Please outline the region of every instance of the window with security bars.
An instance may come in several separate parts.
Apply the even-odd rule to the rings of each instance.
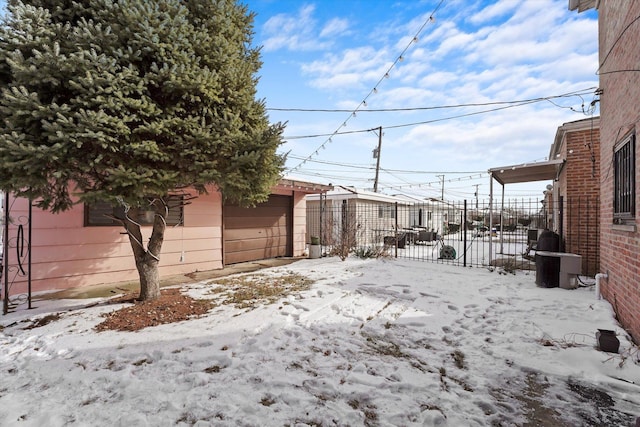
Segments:
[[[614,166],[614,222],[622,224],[627,219],[633,219],[635,216],[635,135],[633,134],[624,140],[615,149],[613,158]]]
[[[124,218],[124,207],[120,205],[116,205],[106,202],[96,202],[98,203],[85,204],[85,226],[108,226],[121,225],[121,223],[112,217],[119,218]],[[175,196],[168,197],[169,210],[166,220],[168,226],[183,225],[183,196]],[[136,208],[131,208],[127,214],[130,218],[142,225],[152,225],[154,220],[155,213],[152,209]]]

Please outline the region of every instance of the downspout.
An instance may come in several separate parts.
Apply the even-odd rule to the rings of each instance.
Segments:
[[[500,217],[500,253],[504,255],[504,227],[503,222],[505,213],[504,209],[505,193],[505,186],[506,185],[502,184],[501,206]]]
[[[601,283],[602,279],[608,279],[608,274],[606,273],[597,273],[595,277],[596,282],[595,287],[595,295],[598,300],[602,299],[601,290]]]
[[[559,225],[560,217],[559,213],[561,206],[558,182],[554,180],[554,184],[552,190],[552,217],[553,227],[552,231],[553,231],[559,234]]]

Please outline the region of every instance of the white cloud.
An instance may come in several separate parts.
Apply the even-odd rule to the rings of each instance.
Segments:
[[[472,23],[477,24],[481,24],[492,21],[496,18],[507,15],[523,4],[522,0],[505,0],[501,1],[498,1],[483,8],[481,12],[472,16],[469,20]]]
[[[356,86],[360,87],[367,82],[374,82],[384,74],[385,66],[388,68],[391,64],[385,63],[385,59],[389,55],[384,51],[378,51],[371,47],[366,46],[361,48],[347,49],[339,55],[329,54],[323,58],[302,66],[302,72],[313,77],[310,83],[313,87],[333,90],[352,87]]]
[[[320,37],[324,38],[344,34],[349,27],[349,23],[347,19],[334,18],[327,23],[323,28],[320,33]]]
[[[296,51],[324,50],[331,45],[326,42],[320,42],[314,32],[316,25],[316,20],[312,17],[316,7],[312,5],[306,5],[301,8],[296,15],[284,14],[279,14],[272,17],[264,24],[263,29],[265,36],[263,43],[263,47],[265,51],[272,51],[280,49],[286,49]]]
[[[436,22],[427,24],[417,43],[411,44],[403,55],[404,61],[396,63],[387,80],[382,77],[410,41],[418,25],[423,23],[428,14],[418,13],[404,22],[398,9],[391,9],[389,15],[366,28],[350,17],[348,30],[353,37],[334,42],[331,52],[299,63],[305,86],[311,86],[324,108],[355,108],[374,86],[379,90],[367,99],[367,109],[421,107],[520,100],[562,94],[597,86],[597,19],[572,13],[555,0],[520,1],[510,0],[497,1],[484,8],[485,2],[466,0],[450,0],[436,15]],[[563,123],[584,118],[579,112],[584,102],[587,106],[594,96],[589,92],[581,98],[577,96],[546,102],[453,119],[440,120],[501,106],[390,112],[385,113],[359,112],[349,123],[348,130],[368,129],[380,126],[385,127],[383,164],[389,168],[419,170],[486,170],[490,167],[541,160],[547,156],[557,128]],[[335,160],[340,161],[347,155],[358,163],[366,161],[377,139],[367,134],[343,135]],[[344,118],[333,116],[336,124],[327,131],[332,132]],[[334,149],[327,149],[322,159],[331,159]],[[426,124],[394,128],[394,126],[434,121]],[[338,12],[331,11],[332,19],[339,21]],[[315,143],[309,143],[307,149],[313,151]]]

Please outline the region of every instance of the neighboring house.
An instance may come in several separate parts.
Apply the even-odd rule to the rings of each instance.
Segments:
[[[305,253],[306,223],[306,195],[326,191],[333,187],[310,183],[283,179],[273,189],[268,201],[253,208],[244,208],[223,204],[221,194],[213,188],[206,194],[201,195],[182,208],[170,210],[159,267],[161,275],[186,274],[191,272],[218,269],[228,264],[284,256],[301,256]],[[118,210],[107,204],[87,205],[80,204],[68,211],[56,214],[33,208],[31,218],[31,267],[29,271],[27,258],[28,238],[28,200],[9,198],[9,210],[10,224],[6,250],[7,260],[7,285],[3,276],[3,294],[8,285],[12,295],[26,291],[27,277],[31,276],[32,291],[38,291],[134,280],[138,277],[130,244],[122,226],[104,215]],[[147,239],[151,231],[150,216],[144,211],[130,211],[143,225],[143,234]]]
[[[409,222],[410,227],[419,228],[423,228],[429,231],[433,231],[440,235],[456,231],[460,228],[461,222],[462,211],[454,205],[445,201],[434,198],[421,199],[404,195],[396,195],[395,197],[405,200],[411,203],[408,207],[409,211]]]
[[[593,276],[599,272],[599,238],[600,220],[599,201],[600,187],[600,117],[593,117],[576,121],[565,123],[557,129],[556,135],[549,154],[550,159],[562,159],[566,160],[557,177],[550,192],[551,200],[547,205],[552,207],[552,229],[561,236],[562,248],[565,252],[582,255],[582,274]]]
[[[599,33],[599,50],[600,128],[601,142],[600,151],[602,167],[600,185],[600,271],[606,275],[601,284],[602,295],[612,304],[619,322],[633,337],[636,343],[640,343],[640,236],[638,207],[640,203],[638,192],[640,185],[636,137],[640,124],[640,22],[640,2],[632,0],[618,1],[569,0],[569,9],[583,11],[594,7],[598,9]]]
[[[320,236],[323,244],[331,245],[338,241],[344,242],[347,238],[350,246],[382,243],[385,236],[395,236],[395,230],[409,227],[411,224],[407,207],[413,203],[401,198],[344,186],[335,186],[334,189],[323,194],[311,194],[307,196],[307,243],[312,236]]]

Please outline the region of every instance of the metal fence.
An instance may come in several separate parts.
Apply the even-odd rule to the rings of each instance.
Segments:
[[[582,274],[594,275],[599,268],[598,238],[599,232],[598,199],[561,199],[553,205],[547,206],[539,200],[509,200],[499,205],[481,201],[427,201],[423,203],[376,203],[358,199],[313,201],[307,205],[307,243],[314,237],[319,237],[325,254],[344,256],[352,254],[363,256],[376,256],[383,255],[464,266],[500,266],[518,269],[534,269],[535,243],[543,230],[554,230],[559,236],[557,250],[575,253],[582,256]]]

